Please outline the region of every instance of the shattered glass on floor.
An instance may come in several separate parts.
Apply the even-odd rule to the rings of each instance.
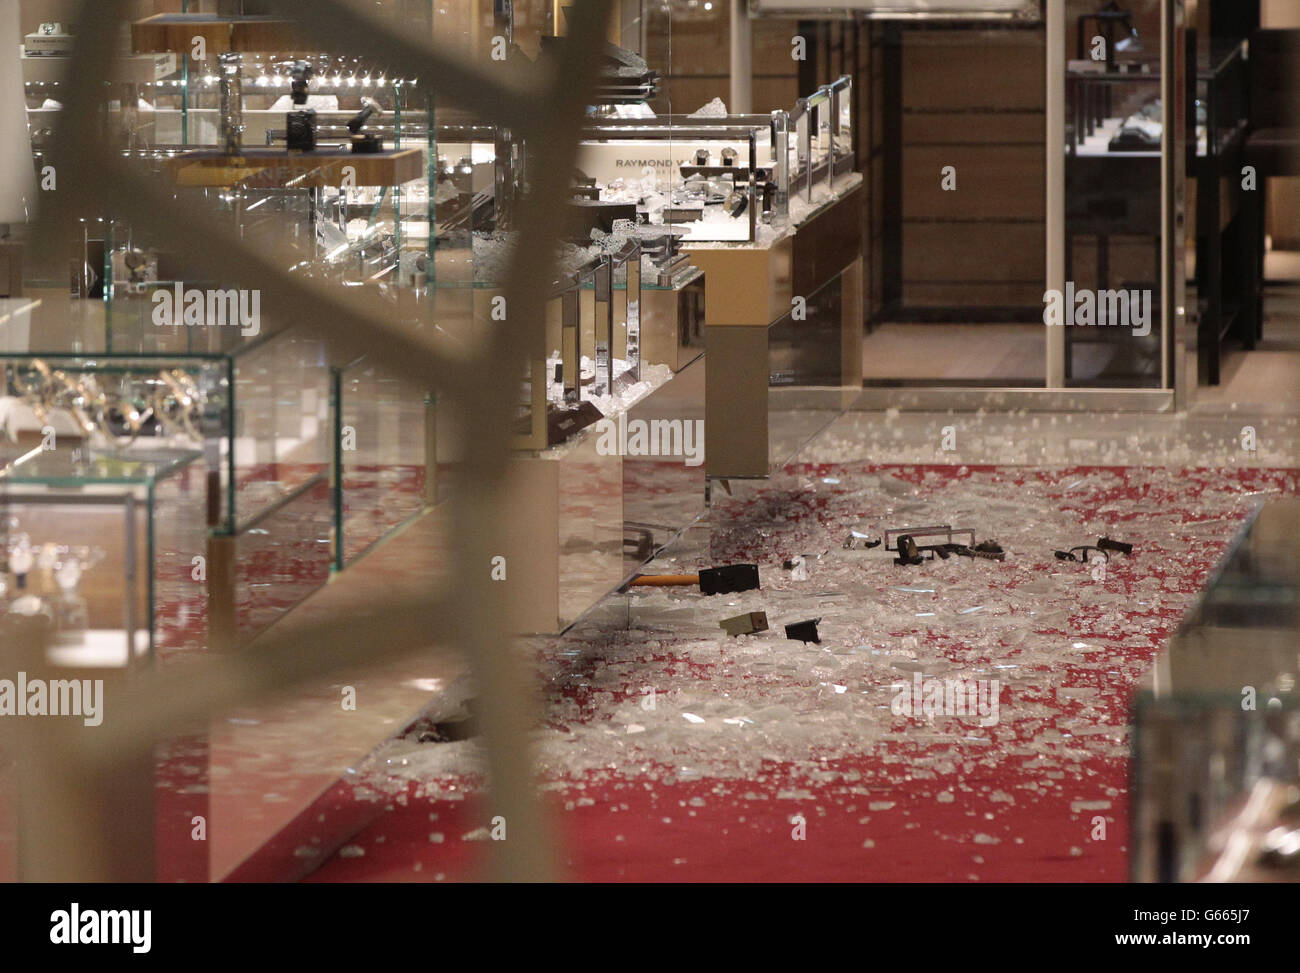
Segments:
[[[689,531],[645,573],[681,573],[738,561],[759,563],[762,590],[707,597],[694,588],[639,588],[611,597],[563,637],[528,639],[545,693],[546,721],[532,740],[544,788],[552,799],[570,877],[608,880],[1122,880],[1126,877],[1128,709],[1134,683],[1174,630],[1247,514],[1267,496],[1297,493],[1296,471],[852,465],[793,466],[766,482],[735,485],[734,497],[717,492],[707,522]],[[409,733],[385,746],[362,770],[365,797],[391,809],[351,843],[363,851],[332,859],[313,880],[470,878],[478,861],[471,836],[488,838],[478,747],[474,739],[421,743]],[[876,539],[889,529],[937,524],[973,529],[976,541],[995,539],[1007,553],[1005,561],[953,557],[900,567],[886,548],[844,549],[851,530]],[[1104,537],[1134,544],[1134,553],[1084,563],[1060,560],[1052,553]],[[729,638],[718,624],[724,617],[766,611],[769,629]],[[786,639],[784,625],[816,618],[820,644]],[[427,837],[430,814],[441,816],[446,843]],[[473,691],[462,684],[444,704],[455,710]],[[781,564],[802,555],[806,581]]]

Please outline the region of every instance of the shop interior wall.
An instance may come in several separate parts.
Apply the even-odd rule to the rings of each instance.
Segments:
[[[1269,195],[1268,230],[1275,249],[1300,250],[1300,179],[1292,178],[1273,179],[1268,188]],[[1261,26],[1270,29],[1300,28],[1300,0],[1261,0]]]
[[[950,310],[940,319],[965,320],[990,309],[1040,307],[1044,275],[1044,48],[1041,30],[961,27],[902,27],[880,23],[872,28],[878,42],[872,52],[881,59],[873,108],[879,116],[877,152],[883,169],[875,194],[883,197],[882,224],[874,228],[882,246],[898,256],[885,258],[881,314],[886,320],[902,309]],[[957,190],[944,190],[940,180],[946,165],[957,169]]]

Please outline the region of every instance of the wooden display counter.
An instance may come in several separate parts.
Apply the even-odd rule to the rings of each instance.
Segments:
[[[772,238],[752,243],[684,244],[683,249],[706,274],[705,316],[707,337],[706,408],[707,475],[711,478],[764,478],[789,459],[794,449],[817,430],[806,428],[810,418],[823,424],[855,400],[862,388],[863,291],[861,222],[864,193],[861,176],[854,173],[840,177],[833,193]]]

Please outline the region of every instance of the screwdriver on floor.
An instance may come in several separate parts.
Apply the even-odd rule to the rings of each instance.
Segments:
[[[689,586],[698,585],[701,592],[708,595],[746,591],[760,588],[757,564],[737,564],[704,569],[697,574],[651,575],[640,575],[630,581],[628,586]]]

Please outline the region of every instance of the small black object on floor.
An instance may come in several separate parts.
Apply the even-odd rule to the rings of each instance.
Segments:
[[[785,626],[786,638],[794,640],[798,640],[805,643],[810,642],[820,644],[820,640],[817,626],[821,619],[820,618],[793,623]]]

